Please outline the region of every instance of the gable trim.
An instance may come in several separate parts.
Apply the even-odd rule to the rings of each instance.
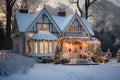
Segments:
[[[78,19],[81,23],[84,29],[87,33],[89,37],[91,36],[90,33],[81,19],[77,13],[76,15]]]
[[[77,13],[74,14],[74,15],[66,26],[63,31],[63,36],[65,32],[66,31],[70,24],[71,23],[75,20],[76,17],[78,20],[82,25],[82,26],[86,32],[89,36],[90,38],[90,34],[86,27],[82,21]]]
[[[54,20],[51,16],[47,9],[44,7],[39,13],[34,20],[29,26],[26,30],[27,33],[28,31],[32,26],[33,28],[33,25],[39,16],[40,16],[45,13],[46,13],[46,16],[47,14],[49,18],[58,31],[61,36],[61,31],[57,24],[56,24]]]
[[[69,21],[65,27],[63,31],[63,35],[64,33],[68,27],[68,24],[69,26],[72,21],[73,21],[76,14],[76,12]]]

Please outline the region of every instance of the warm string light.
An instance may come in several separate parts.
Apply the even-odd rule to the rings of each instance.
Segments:
[[[83,46],[86,47],[87,47],[87,45],[84,41],[83,43]]]

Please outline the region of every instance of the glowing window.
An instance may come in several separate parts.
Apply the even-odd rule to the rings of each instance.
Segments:
[[[54,53],[57,45],[57,42],[55,40],[54,43]]]
[[[48,53],[48,42],[45,41],[44,43],[45,49],[45,53]]]
[[[42,30],[42,25],[40,24],[38,24],[38,30]]]
[[[48,25],[46,24],[44,24],[43,30],[48,30]]]
[[[36,49],[38,49],[37,44],[37,42],[34,42],[34,53],[37,53],[38,50]]]
[[[77,28],[78,27],[74,26],[74,32],[77,32]]]
[[[40,53],[43,53],[43,41],[40,41]]]
[[[71,32],[72,31],[72,27],[70,25],[68,28],[68,32]]]
[[[49,44],[50,48],[49,46],[50,50],[50,53],[51,55],[53,50],[52,46],[53,48],[52,43],[50,40]]]

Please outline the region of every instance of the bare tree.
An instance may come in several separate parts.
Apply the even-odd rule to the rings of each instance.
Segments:
[[[85,10],[84,10],[80,7],[81,3],[80,5],[80,0],[69,0],[70,3],[73,4],[75,3],[76,4],[79,11],[81,15],[81,17],[86,17],[86,19],[87,19],[89,15],[88,14],[89,7],[96,1],[98,0],[83,0],[85,1],[84,8],[85,6]]]
[[[5,47],[5,49],[9,50],[12,49],[12,45],[11,34],[11,24],[12,10],[14,5],[16,1],[17,0],[5,0],[6,4],[6,39],[5,44],[6,42]]]
[[[4,49],[5,37],[5,31],[3,25],[3,24],[0,20],[0,50],[3,49]]]
[[[21,0],[21,6],[23,6],[28,8],[32,11],[30,12],[33,12],[39,7],[40,3],[44,2],[40,0]]]
[[[5,49],[10,50],[8,49],[12,49],[12,42],[11,37],[11,33],[12,25],[11,27],[12,19],[12,15],[14,15],[14,11],[19,10],[20,9],[22,4],[23,4],[24,1],[25,5],[26,6],[30,8],[34,10],[33,11],[39,6],[41,0],[0,0],[0,11],[6,15],[6,36],[5,45]]]

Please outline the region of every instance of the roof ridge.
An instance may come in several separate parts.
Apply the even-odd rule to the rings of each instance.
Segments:
[[[70,15],[65,19],[64,23],[66,23],[66,25],[64,24],[62,26],[64,26],[64,27],[62,31],[67,27],[68,24],[69,24],[69,22],[72,20],[73,17],[76,15],[76,13],[74,13]],[[67,21],[66,21],[67,20]],[[66,22],[67,22],[67,23]]]

